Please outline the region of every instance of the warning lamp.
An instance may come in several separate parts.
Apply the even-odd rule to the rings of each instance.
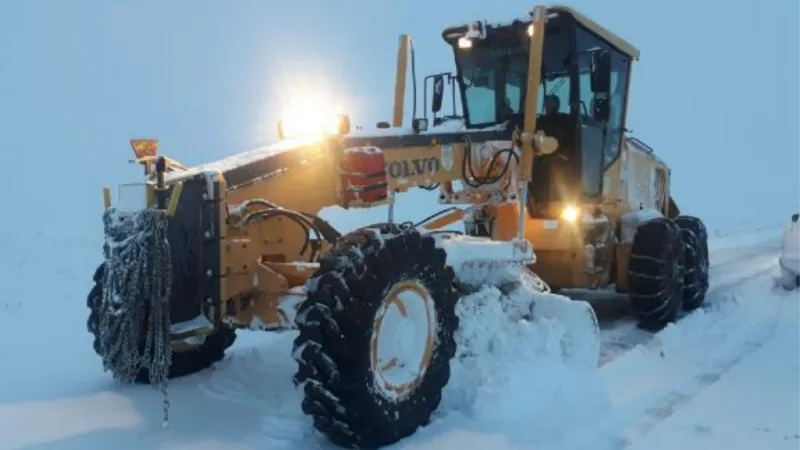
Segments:
[[[331,135],[343,135],[350,132],[350,120],[348,115],[344,114],[332,114],[328,115],[318,114],[299,115],[299,114],[278,121],[278,135],[280,140],[302,137],[309,137]]]
[[[561,216],[562,219],[570,223],[575,223],[578,218],[580,213],[579,209],[574,206],[570,205],[565,207],[562,211]]]

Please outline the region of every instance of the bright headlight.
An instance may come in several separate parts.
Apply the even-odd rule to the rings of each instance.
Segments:
[[[566,206],[563,210],[561,214],[561,218],[567,222],[574,223],[578,219],[579,215],[579,210],[575,206]]]
[[[295,113],[278,122],[278,135],[280,139],[286,139],[300,137],[305,137],[320,136],[338,134],[347,134],[350,130],[350,122],[348,116],[343,114],[328,114],[315,112],[304,113]]]

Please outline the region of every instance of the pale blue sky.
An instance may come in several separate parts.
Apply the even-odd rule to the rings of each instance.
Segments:
[[[354,122],[370,124],[390,117],[397,34],[407,32],[415,39],[419,74],[450,69],[453,58],[439,36],[443,27],[477,19],[493,20],[524,15],[533,4],[503,0],[473,2],[448,0],[392,2],[357,0],[279,2],[263,0],[209,1],[0,0],[0,132],[5,180],[20,184],[11,190],[11,207],[28,218],[22,223],[2,225],[26,232],[37,219],[35,228],[51,231],[58,227],[83,236],[100,236],[101,185],[134,180],[141,173],[125,163],[131,154],[126,142],[132,136],[158,136],[167,154],[194,165],[271,142],[288,84],[300,81],[324,83],[330,96],[348,107]],[[798,1],[784,0],[765,2],[719,1],[581,0],[571,4],[641,48],[642,60],[635,66],[628,125],[672,166],[675,198],[685,211],[705,217],[710,227],[734,224],[741,220],[774,225],[800,208],[800,189]]]

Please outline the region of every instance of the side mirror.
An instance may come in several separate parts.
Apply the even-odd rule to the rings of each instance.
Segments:
[[[441,111],[443,99],[444,91],[444,75],[438,75],[433,78],[433,86],[432,105],[431,109],[434,115],[440,111]]]
[[[590,81],[591,87],[591,91],[596,94],[599,93],[610,93],[611,61],[611,54],[607,51],[600,51],[592,54],[591,75]]]

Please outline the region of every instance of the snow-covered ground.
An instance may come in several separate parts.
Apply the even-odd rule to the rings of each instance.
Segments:
[[[641,331],[623,314],[625,298],[611,294],[576,292],[600,311],[599,353],[590,346],[571,358],[563,357],[564,325],[540,316],[531,321],[512,321],[490,292],[462,304],[461,342],[478,351],[457,360],[440,409],[430,425],[394,447],[406,449],[686,449],[797,449],[800,442],[799,294],[772,290],[780,242],[780,229],[711,237],[711,284],[707,306],[654,336]],[[52,255],[62,255],[67,259],[23,259],[0,269],[29,276],[14,284],[26,287],[0,301],[0,354],[3,358],[0,392],[0,449],[50,449],[262,449],[329,448],[300,410],[300,395],[290,380],[296,366],[289,354],[294,333],[273,334],[244,331],[226,359],[212,369],[171,382],[169,396],[171,407],[169,428],[162,428],[160,395],[149,387],[117,385],[103,370],[85,327],[87,309],[84,300],[99,252],[86,252],[98,243],[67,239],[49,242]]]

